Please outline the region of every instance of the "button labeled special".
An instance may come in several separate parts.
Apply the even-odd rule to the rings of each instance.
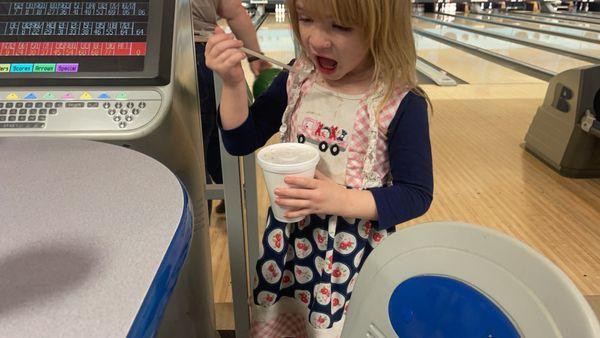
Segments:
[[[77,72],[78,70],[78,64],[76,63],[72,63],[74,64],[56,64],[56,72]]]

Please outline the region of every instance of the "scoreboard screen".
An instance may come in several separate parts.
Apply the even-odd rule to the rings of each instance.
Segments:
[[[173,26],[173,1],[150,0],[70,1],[40,0],[32,1],[0,1],[0,84],[17,84],[16,79],[62,79],[61,84],[86,83],[85,79],[121,79],[130,82],[134,79],[146,79],[165,83],[165,69],[160,70],[161,66],[170,68],[170,57]]]

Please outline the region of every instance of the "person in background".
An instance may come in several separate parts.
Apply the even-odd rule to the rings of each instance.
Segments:
[[[216,126],[216,109],[213,72],[207,68],[205,61],[205,47],[207,38],[199,34],[205,23],[216,25],[218,17],[225,19],[237,39],[241,40],[245,47],[260,52],[260,49],[255,29],[250,18],[240,0],[192,0],[192,16],[195,34],[196,64],[198,80],[198,90],[200,101],[203,142],[207,175],[207,182],[211,181],[218,184],[223,183],[218,130]],[[250,68],[256,77],[262,70],[272,67],[269,63],[252,56],[248,58]],[[216,208],[217,213],[223,213],[225,205],[223,200]],[[212,206],[209,200],[209,213]]]
[[[251,154],[278,131],[282,142],[303,142],[320,150],[321,158],[314,178],[284,177],[290,188],[276,187],[274,202],[288,209],[284,215],[289,218],[304,217],[300,222],[285,223],[276,220],[269,209],[254,281],[253,337],[336,337],[340,335],[356,279],[365,260],[395,229],[396,225],[423,215],[429,209],[433,196],[433,174],[428,122],[428,98],[417,85],[416,54],[411,24],[411,2],[395,0],[286,0],[295,36],[301,44],[302,52],[289,72],[281,72],[268,89],[248,108],[241,60],[245,57],[238,48],[242,45],[220,30],[208,40],[206,54],[207,65],[222,77],[223,83],[219,120],[225,149],[235,155]]]

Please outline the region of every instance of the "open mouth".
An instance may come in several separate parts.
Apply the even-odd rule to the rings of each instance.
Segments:
[[[328,74],[335,72],[337,66],[337,62],[335,60],[319,56],[316,56],[316,58],[319,70],[323,73]]]

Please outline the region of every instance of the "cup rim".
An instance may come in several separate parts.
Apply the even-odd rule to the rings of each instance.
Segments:
[[[256,157],[258,163],[262,169],[266,171],[279,173],[300,172],[316,166],[320,158],[320,155],[317,149],[305,144],[293,142],[285,142],[270,145],[262,148],[257,154]],[[294,164],[277,164],[264,160],[262,155],[268,150],[275,148],[287,147],[285,146],[290,146],[300,148],[309,149],[315,154],[312,158],[303,162]]]

